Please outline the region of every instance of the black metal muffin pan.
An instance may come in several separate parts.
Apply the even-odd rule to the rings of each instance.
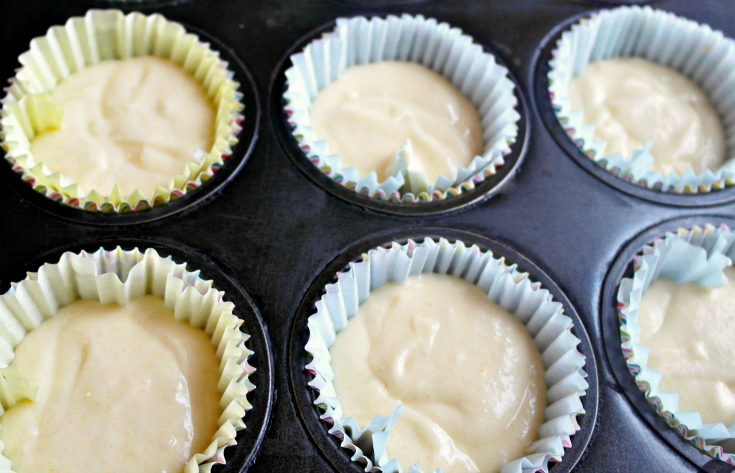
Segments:
[[[11,77],[31,39],[92,7],[159,12],[200,34],[229,61],[243,92],[246,110],[240,142],[228,161],[202,188],[161,208],[118,216],[94,214],[63,207],[35,193],[2,161],[0,175],[0,293],[44,262],[54,262],[63,251],[115,246],[153,247],[200,270],[231,297],[252,336],[249,346],[256,351],[252,406],[237,445],[226,450],[228,463],[216,471],[285,472],[357,471],[318,421],[304,382],[303,325],[324,283],[365,249],[410,237],[439,236],[479,244],[516,263],[549,289],[574,320],[590,381],[580,428],[564,458],[553,471],[726,472],[734,469],[701,453],[670,430],[632,386],[615,346],[612,295],[634,251],[653,237],[679,225],[735,223],[735,191],[726,190],[700,196],[660,194],[620,181],[592,163],[571,144],[553,115],[545,87],[549,52],[563,28],[593,10],[631,2],[568,0],[479,1],[471,0],[189,0],[183,2],[78,0],[3,0],[0,4],[0,77]],[[326,29],[340,16],[400,14],[404,12],[432,17],[463,29],[509,68],[518,90],[524,130],[500,174],[456,198],[412,208],[375,202],[343,189],[312,168],[295,147],[280,106],[289,54]],[[661,0],[651,5],[707,24],[735,38],[735,5],[725,0]]]

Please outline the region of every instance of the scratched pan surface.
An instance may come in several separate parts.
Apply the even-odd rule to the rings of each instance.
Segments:
[[[197,0],[126,4],[91,0],[1,0],[0,5],[0,77],[10,78],[31,38],[93,7],[160,12],[199,33],[230,62],[243,89],[247,117],[240,145],[214,179],[170,207],[118,218],[77,213],[34,195],[4,161],[0,163],[0,285],[2,291],[47,258],[53,261],[63,250],[115,245],[153,246],[176,258],[202,265],[203,273],[229,288],[244,307],[241,315],[256,334],[260,348],[258,397],[242,442],[228,451],[228,465],[219,471],[282,472],[357,471],[314,421],[303,382],[303,360],[296,349],[303,338],[303,319],[318,294],[318,286],[366,248],[409,237],[440,236],[479,244],[515,261],[550,288],[573,315],[592,376],[580,433],[573,438],[574,447],[554,472],[659,472],[732,471],[731,467],[706,457],[667,429],[632,388],[613,348],[610,297],[636,244],[679,225],[735,222],[735,190],[686,199],[645,191],[605,175],[571,146],[555,121],[543,87],[550,47],[561,29],[586,13],[618,3],[551,0],[484,1],[294,0]],[[507,65],[519,87],[525,130],[503,175],[454,201],[410,211],[381,206],[344,192],[307,166],[287,134],[280,108],[286,54],[325,29],[339,16],[403,13],[426,15],[462,28]],[[735,35],[735,4],[722,0],[664,0],[652,4]]]

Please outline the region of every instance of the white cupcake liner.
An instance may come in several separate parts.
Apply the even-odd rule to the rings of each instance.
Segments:
[[[735,254],[735,232],[725,225],[718,227],[708,225],[703,228],[696,226],[689,230],[681,228],[675,233],[669,233],[645,246],[634,259],[634,277],[622,279],[618,288],[617,301],[622,351],[628,368],[646,399],[662,418],[687,441],[714,458],[735,465],[735,448],[731,445],[723,448],[723,442],[727,445],[729,439],[735,438],[735,425],[729,426],[719,423],[704,425],[699,412],[683,412],[679,410],[679,397],[677,393],[665,392],[659,388],[663,373],[647,366],[649,348],[640,344],[640,327],[637,322],[641,298],[651,284],[660,276],[679,282],[692,282],[711,289],[728,281],[722,270],[731,264]]]
[[[497,64],[494,57],[459,29],[433,19],[403,14],[400,18],[396,16],[364,18],[338,19],[335,31],[309,43],[303,52],[291,56],[292,66],[286,71],[287,89],[284,94],[285,108],[292,133],[307,158],[329,178],[347,188],[376,199],[410,203],[443,199],[472,189],[487,177],[495,174],[497,168],[504,164],[503,158],[517,138],[520,116],[516,108],[515,86],[509,78],[507,69]],[[342,168],[340,155],[330,154],[327,140],[318,140],[311,124],[310,107],[318,92],[341,76],[344,70],[352,66],[382,61],[407,61],[424,65],[447,78],[478,110],[483,131],[484,148],[481,156],[476,156],[467,167],[460,168],[454,176],[439,176],[434,183],[429,183],[423,174],[407,168],[405,155],[411,153],[410,142],[397,151],[391,176],[379,183],[376,172],[361,177],[355,168]]]
[[[62,26],[52,26],[45,35],[31,40],[30,49],[18,57],[22,67],[17,70],[2,101],[0,143],[5,151],[5,156],[15,172],[38,192],[53,200],[75,208],[106,213],[117,213],[145,210],[168,203],[201,186],[223,165],[236,143],[243,115],[242,94],[227,63],[219,59],[219,53],[200,41],[198,36],[188,32],[179,24],[168,20],[159,14],[146,15],[136,12],[125,15],[119,10],[93,10],[88,11],[84,17],[72,17]],[[93,189],[83,189],[60,172],[53,172],[42,162],[37,162],[30,151],[30,145],[36,134],[61,127],[63,109],[52,102],[49,94],[59,82],[78,70],[105,60],[129,58],[151,55],[167,58],[187,71],[204,87],[216,110],[215,125],[212,148],[197,162],[182,163],[181,173],[172,176],[168,186],[157,186],[152,195],[145,194],[138,189],[127,195],[123,194],[115,185],[109,195],[103,195]]]
[[[174,310],[174,317],[206,332],[217,349],[217,357],[221,359],[218,389],[221,394],[219,427],[206,451],[194,454],[184,469],[184,473],[206,473],[216,464],[225,464],[224,448],[236,444],[236,432],[245,428],[244,416],[252,407],[246,397],[255,387],[248,378],[256,370],[247,362],[253,352],[244,345],[250,337],[238,330],[243,321],[233,314],[234,304],[223,300],[224,293],[212,287],[212,281],[201,280],[198,271],[191,272],[186,269],[186,263],[176,263],[169,258],[160,257],[154,249],[125,251],[119,248],[111,251],[100,249],[93,253],[64,253],[57,264],[45,264],[21,282],[12,284],[10,290],[0,297],[0,377],[0,399],[3,411],[22,398],[33,399],[35,384],[22,377],[15,366],[7,367],[14,357],[14,349],[26,335],[64,306],[78,299],[95,299],[104,304],[116,303],[124,307],[130,299],[150,294],[164,298],[166,306]],[[0,464],[9,467],[11,462],[0,454]],[[9,372],[13,376],[5,380]]]
[[[593,161],[614,175],[640,186],[663,192],[697,194],[721,189],[735,184],[735,93],[735,42],[709,27],[664,11],[638,6],[627,6],[598,12],[574,25],[561,36],[552,55],[548,76],[550,97],[555,114],[572,141]],[[707,96],[722,122],[727,138],[727,151],[730,157],[718,170],[706,170],[697,176],[691,169],[680,175],[674,172],[664,175],[658,171],[648,170],[654,158],[648,151],[652,142],[628,155],[605,153],[607,141],[594,139],[595,126],[585,123],[582,110],[572,110],[568,93],[570,81],[582,71],[589,62],[620,56],[641,57],[666,66],[683,74],[700,86]]]
[[[505,463],[500,473],[515,473],[548,472],[548,462],[560,462],[566,448],[571,448],[571,437],[579,428],[576,417],[584,413],[581,399],[588,387],[583,369],[585,358],[575,349],[580,340],[572,334],[572,320],[564,314],[562,304],[553,301],[550,292],[529,279],[529,275],[518,271],[516,265],[507,266],[502,258],[496,259],[490,251],[484,252],[476,246],[467,247],[460,241],[452,244],[443,238],[437,241],[427,237],[421,244],[410,240],[404,246],[394,242],[390,249],[376,248],[365,254],[360,262],[353,262],[345,273],[337,273],[337,283],[325,286],[325,293],[316,304],[317,312],[308,319],[309,338],[305,349],[313,358],[305,367],[314,377],[308,384],[319,393],[314,403],[321,412],[320,418],[329,426],[329,433],[339,439],[354,461],[362,464],[364,471],[394,473],[403,471],[397,460],[388,458],[386,447],[391,429],[400,420],[401,406],[384,417],[375,417],[362,429],[353,418],[345,418],[332,383],[334,376],[330,363],[329,349],[350,318],[356,315],[360,304],[366,300],[370,292],[389,281],[404,281],[411,275],[434,272],[463,278],[486,291],[489,299],[511,312],[525,325],[539,350],[546,370],[544,377],[547,388],[546,422],[540,427],[539,440],[530,445],[527,456]],[[421,471],[412,467],[407,471],[417,473]]]

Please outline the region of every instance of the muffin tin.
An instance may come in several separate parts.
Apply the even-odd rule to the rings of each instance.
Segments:
[[[515,262],[551,290],[574,320],[590,381],[582,424],[563,460],[553,471],[608,471],[727,472],[734,468],[704,455],[671,431],[647,404],[629,376],[615,343],[613,292],[633,252],[651,238],[679,225],[735,223],[735,193],[731,189],[695,196],[660,194],[625,183],[595,165],[572,145],[551,111],[546,84],[547,61],[558,33],[588,12],[626,2],[528,0],[524,2],[345,0],[193,0],[165,5],[158,1],[108,1],[4,0],[0,5],[0,76],[10,78],[31,39],[91,7],[159,12],[206,38],[231,64],[242,86],[246,107],[240,143],[228,162],[200,189],[168,205],[152,210],[120,215],[97,215],[59,206],[33,191],[1,161],[4,185],[0,186],[0,292],[45,261],[54,261],[65,249],[93,249],[115,245],[153,247],[196,266],[233,297],[253,339],[256,390],[237,446],[227,450],[227,472],[357,471],[316,418],[303,383],[303,361],[295,349],[303,342],[303,322],[323,286],[337,270],[369,248],[410,237],[437,236],[480,244]],[[329,28],[339,16],[400,14],[404,12],[432,17],[463,29],[508,67],[518,86],[525,133],[514,146],[515,160],[506,159],[504,178],[485,181],[472,191],[437,203],[436,207],[391,208],[373,205],[328,180],[296,150],[282,113],[283,73],[290,51]],[[735,8],[716,0],[661,0],[653,6],[705,23],[735,38]]]

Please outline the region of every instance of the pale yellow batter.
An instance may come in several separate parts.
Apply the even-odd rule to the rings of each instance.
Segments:
[[[474,157],[481,154],[483,148],[482,129],[477,109],[446,78],[421,65],[408,62],[387,61],[355,66],[347,69],[342,76],[319,92],[311,107],[311,120],[318,139],[327,140],[330,154],[340,154],[342,168],[355,167],[363,178],[373,170],[381,181],[389,176],[396,154],[407,139],[411,140],[414,153],[408,164],[409,169],[423,173],[431,185],[440,174],[451,179],[459,168],[468,166]]]
[[[582,73],[571,81],[569,91],[572,110],[583,110],[584,122],[595,126],[595,138],[607,141],[606,155],[620,153],[627,157],[634,150],[643,148],[647,141],[652,140],[653,144],[650,153],[655,158],[651,169],[665,173],[676,172],[681,174],[689,168],[698,174],[707,169],[717,170],[726,158],[726,139],[722,124],[704,92],[694,83],[674,70],[640,58],[614,58],[592,62],[586,66]]]
[[[544,419],[546,386],[543,377],[544,371],[539,352],[525,328],[516,318],[489,300],[479,288],[462,279],[436,274],[423,274],[410,278],[403,284],[391,282],[373,291],[337,338],[330,350],[335,377],[334,384],[345,417],[354,417],[363,425],[376,415],[389,415],[397,405],[403,404],[404,411],[391,432],[387,450],[390,457],[398,459],[404,471],[416,462],[425,472],[440,468],[446,473],[469,472],[497,473],[504,463],[522,457],[530,443],[538,438],[538,430]]]
[[[130,300],[127,306],[103,305],[98,301],[79,300],[64,307],[24,338],[18,346],[13,364],[18,365],[25,376],[37,380],[40,387],[35,402],[25,401],[11,408],[0,419],[0,440],[5,443],[4,455],[11,460],[13,470],[22,473],[136,472],[145,473],[180,473],[193,454],[200,453],[211,443],[221,412],[217,385],[219,378],[219,360],[206,332],[174,319],[173,310],[165,307],[162,299],[153,295]]]
[[[36,162],[44,162],[53,172],[58,172],[79,185],[84,193],[94,190],[107,196],[116,183],[125,196],[139,188],[146,196],[153,196],[156,185],[169,186],[173,176],[184,172],[187,162],[200,162],[213,146],[215,110],[205,90],[191,75],[169,60],[153,56],[106,61],[85,68],[64,79],[51,93],[52,101],[64,107],[62,129],[42,133],[32,141],[31,151]]]
[[[661,391],[678,393],[680,400],[679,410],[684,412],[699,411],[705,424],[721,422],[729,427],[735,424],[735,332],[735,270],[731,267],[724,270],[729,282],[724,286],[709,290],[693,283],[679,284],[667,279],[657,279],[643,295],[639,312],[639,323],[641,327],[640,343],[650,348],[647,366],[662,372]]]

